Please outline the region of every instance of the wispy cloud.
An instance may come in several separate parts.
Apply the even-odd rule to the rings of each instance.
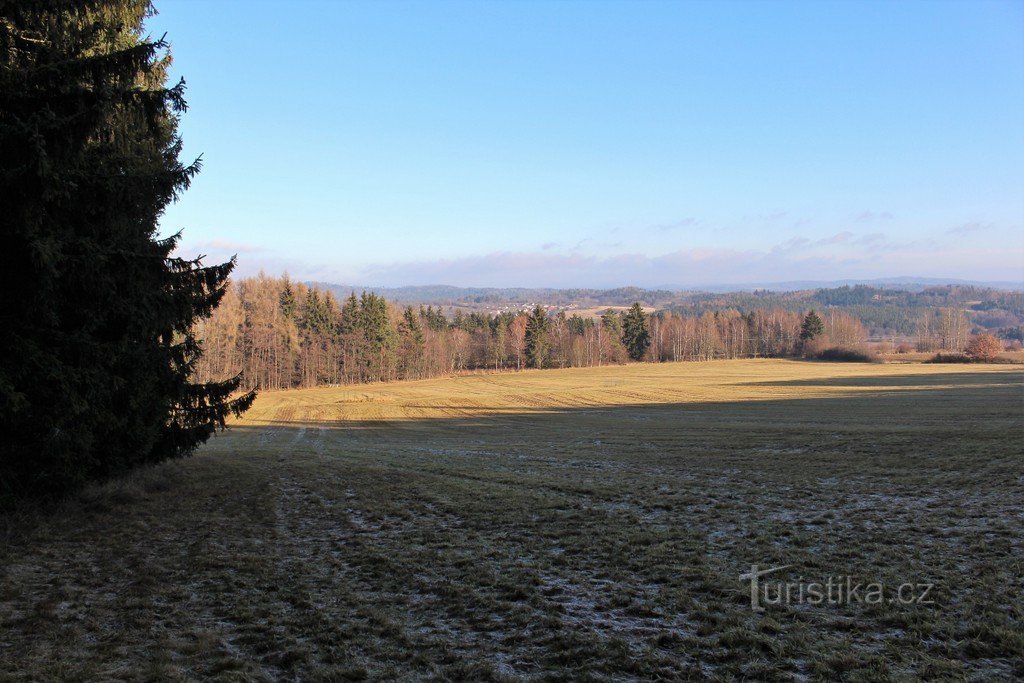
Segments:
[[[852,232],[844,231],[829,237],[818,240],[813,244],[816,246],[826,246],[840,244],[850,241],[854,236]]]
[[[994,226],[990,223],[983,223],[979,221],[973,221],[956,226],[948,230],[946,234],[957,235],[967,234],[990,230]]]
[[[865,222],[886,221],[894,218],[893,214],[887,211],[877,211],[865,210],[854,215],[853,220],[857,222]]]
[[[886,236],[884,233],[876,232],[862,235],[853,241],[852,243],[859,246],[870,246],[885,242]]]
[[[743,216],[743,221],[773,222],[781,220],[789,216],[789,212],[782,209],[776,209],[769,212]]]
[[[448,284],[470,286],[497,286],[610,287],[632,284],[642,286],[689,286],[794,280],[826,280],[893,276],[898,275],[979,279],[1020,279],[1017,265],[1024,257],[1024,250],[987,248],[968,250],[926,242],[895,243],[887,241],[880,232],[857,236],[852,233],[840,233],[820,241],[798,237],[761,249],[693,248],[657,255],[633,253],[603,257],[581,252],[526,252],[504,251],[457,258],[383,264],[364,269],[359,275],[359,282],[377,286],[408,284]]]
[[[797,235],[758,247],[696,247],[658,253],[628,250],[621,244],[590,237],[573,244],[550,240],[531,250],[509,250],[432,259],[407,260],[344,266],[326,257],[313,263],[292,256],[225,239],[213,239],[183,244],[177,254],[188,257],[206,254],[208,263],[222,262],[238,254],[237,276],[290,273],[294,278],[371,286],[390,286],[414,284],[448,284],[466,286],[496,286],[609,287],[628,285],[690,287],[708,285],[778,282],[792,280],[827,280],[897,276],[943,277],[986,280],[1020,280],[1024,249],[1019,245],[964,245],[953,237],[898,241],[885,233],[844,230],[825,237]],[[990,229],[989,224],[969,223],[950,231],[951,236]]]
[[[789,239],[784,242],[775,245],[770,249],[770,253],[777,255],[799,251],[808,247],[813,244],[808,238],[802,237],[795,237]]]
[[[669,231],[691,227],[696,225],[699,223],[698,219],[692,217],[688,217],[680,220],[655,226],[657,230],[664,232]]]

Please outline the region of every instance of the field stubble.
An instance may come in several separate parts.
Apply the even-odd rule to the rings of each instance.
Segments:
[[[831,364],[764,360],[652,365],[469,376],[394,384],[264,393],[247,416],[188,461],[165,465],[89,491],[59,512],[7,522],[0,560],[0,678],[150,678],[210,676],[270,678],[773,678],[872,679],[919,677],[1024,677],[1024,556],[1023,373],[1013,367]],[[737,578],[752,566],[788,565],[779,580],[849,575],[868,583],[933,582],[932,604],[779,605],[752,612],[748,585]]]

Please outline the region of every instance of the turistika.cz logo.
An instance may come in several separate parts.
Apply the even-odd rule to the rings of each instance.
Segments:
[[[765,611],[764,605],[829,605],[897,603],[902,604],[934,604],[931,594],[935,584],[906,582],[889,589],[881,582],[865,583],[847,575],[831,576],[824,581],[806,581],[802,576],[794,581],[767,580],[762,577],[791,567],[787,565],[762,569],[757,565],[752,565],[750,571],[740,575],[739,581],[750,581],[750,596],[751,608],[755,611]]]

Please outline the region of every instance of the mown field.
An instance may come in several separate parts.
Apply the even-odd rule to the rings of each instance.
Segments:
[[[762,360],[669,364],[466,376],[397,384],[265,393],[243,420],[191,458],[91,490],[56,513],[26,511],[4,523],[0,553],[0,679],[102,678],[418,679],[794,679],[1024,678],[1024,371],[1014,366],[866,365]],[[772,576],[782,581],[850,576],[865,582],[933,584],[928,604],[789,604],[751,610],[749,584],[738,577],[753,566],[789,566]]]

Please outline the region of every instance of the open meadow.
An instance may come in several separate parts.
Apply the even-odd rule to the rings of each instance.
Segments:
[[[743,360],[471,375],[411,382],[263,393],[248,414],[186,461],[164,465],[86,492],[56,514],[31,513],[5,522],[0,553],[0,679],[54,678],[487,679],[866,679],[1024,677],[1024,373],[1019,366],[844,364],[771,360]],[[885,600],[798,601],[752,609],[750,583],[739,578],[752,567],[785,567],[765,579],[802,583],[841,577],[884,586]],[[919,602],[893,599],[906,582]]]

